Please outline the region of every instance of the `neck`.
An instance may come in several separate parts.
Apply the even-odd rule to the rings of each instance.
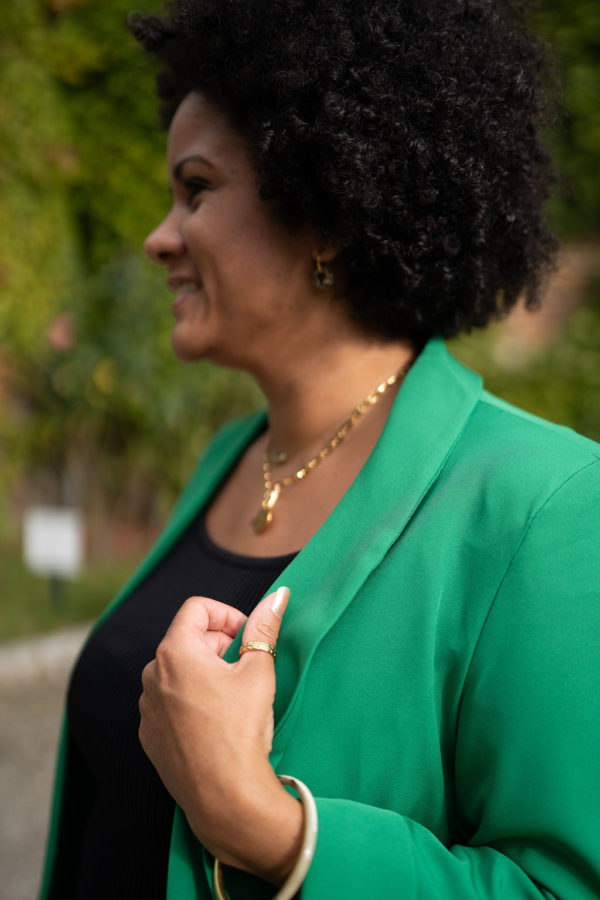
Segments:
[[[288,354],[286,359],[281,361],[277,370],[271,367],[269,373],[264,372],[255,375],[269,403],[269,445],[276,450],[283,450],[290,456],[310,450],[314,442],[326,441],[364,398],[389,376],[398,373],[415,358],[415,349],[410,343],[402,341],[386,342],[358,336],[352,340],[328,341],[325,346],[311,348],[308,354]],[[394,385],[380,401],[378,415],[386,414],[399,385]]]

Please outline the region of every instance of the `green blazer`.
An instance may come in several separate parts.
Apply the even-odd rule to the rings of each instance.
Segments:
[[[401,388],[377,446],[339,505],[277,581],[292,588],[278,646],[273,767],[305,780],[317,799],[319,830],[316,854],[302,890],[303,900],[396,896],[411,900],[432,898],[597,900],[600,896],[600,447],[593,442],[510,407],[484,391],[479,378],[451,359],[440,340],[428,343]],[[119,604],[176,540],[264,424],[264,413],[230,425],[215,439],[181,497],[165,531],[138,572],[106,613]],[[177,810],[170,852],[168,900],[212,897],[201,848]],[[53,872],[75,863],[67,837],[68,729],[65,725],[42,900],[58,898]],[[274,890],[253,877],[230,871],[227,878],[232,898],[271,897]],[[227,655],[236,659],[239,636]]]

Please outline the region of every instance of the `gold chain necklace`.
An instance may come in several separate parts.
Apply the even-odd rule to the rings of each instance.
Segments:
[[[358,404],[336,433],[327,443],[318,454],[309,459],[304,465],[293,474],[277,480],[273,480],[270,466],[271,460],[278,461],[285,461],[285,453],[274,453],[267,448],[263,456],[262,468],[263,472],[264,492],[260,510],[252,521],[252,525],[256,534],[262,534],[273,519],[273,509],[283,489],[303,479],[338,447],[345,439],[356,423],[366,411],[376,404],[389,388],[405,376],[410,366],[410,362],[397,373],[390,376],[380,384]]]

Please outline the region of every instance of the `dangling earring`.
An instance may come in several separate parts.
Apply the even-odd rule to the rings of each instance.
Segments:
[[[326,289],[334,285],[334,273],[326,264],[322,263],[319,255],[317,255],[312,277],[313,283],[318,289]]]

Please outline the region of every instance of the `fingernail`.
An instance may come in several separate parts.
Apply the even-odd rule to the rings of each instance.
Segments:
[[[274,613],[281,617],[285,609],[290,595],[290,591],[288,587],[282,586],[277,589],[271,603],[271,608]]]

